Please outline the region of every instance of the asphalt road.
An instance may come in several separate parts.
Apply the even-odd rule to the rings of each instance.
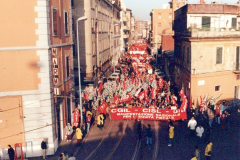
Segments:
[[[134,120],[128,120],[110,121],[108,118],[102,131],[95,124],[91,129],[91,131],[82,146],[79,150],[76,156],[77,160],[83,159],[96,160],[153,160],[157,159],[162,160],[190,160],[195,148],[195,145],[198,145],[201,152],[201,159],[205,159],[204,154],[206,144],[204,141],[199,144],[195,137],[190,137],[187,127],[187,120],[185,121],[174,122],[175,132],[175,136],[173,142],[173,146],[169,147],[168,144],[168,122],[160,121],[142,121],[142,137],[139,141],[137,131],[137,122]],[[213,129],[210,138],[213,144],[212,160],[240,160],[240,114],[236,113],[231,115],[229,131],[222,130],[221,127],[214,123]],[[149,148],[146,144],[146,140],[145,131],[147,124],[151,125],[153,132],[153,143]]]

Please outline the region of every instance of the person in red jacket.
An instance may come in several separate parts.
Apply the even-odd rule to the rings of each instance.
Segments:
[[[86,118],[87,128],[87,133],[89,131],[91,122],[91,117],[92,119],[91,114],[88,114]]]
[[[219,105],[216,105],[215,114],[216,124],[217,122],[220,126],[220,115],[221,111]]]

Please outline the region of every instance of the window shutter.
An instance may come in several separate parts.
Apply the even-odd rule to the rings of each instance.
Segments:
[[[57,28],[57,20],[58,18],[57,9],[53,9],[53,34],[55,35],[59,34],[57,32],[58,29]]]
[[[221,64],[222,62],[222,49],[223,48],[219,47],[217,49],[216,62],[216,64]]]

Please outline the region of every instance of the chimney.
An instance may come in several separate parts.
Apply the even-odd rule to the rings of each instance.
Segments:
[[[200,0],[200,4],[205,4],[204,0]]]

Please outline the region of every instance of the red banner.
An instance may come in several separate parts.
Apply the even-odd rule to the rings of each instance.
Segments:
[[[80,115],[78,109],[75,109],[73,117],[73,126],[78,127],[79,119]]]
[[[141,108],[112,108],[111,110],[110,108],[111,118],[112,120],[129,119],[136,119],[155,120],[166,120],[170,119],[175,120],[179,120],[186,119],[186,110],[182,109],[171,110],[169,109],[159,109]]]

